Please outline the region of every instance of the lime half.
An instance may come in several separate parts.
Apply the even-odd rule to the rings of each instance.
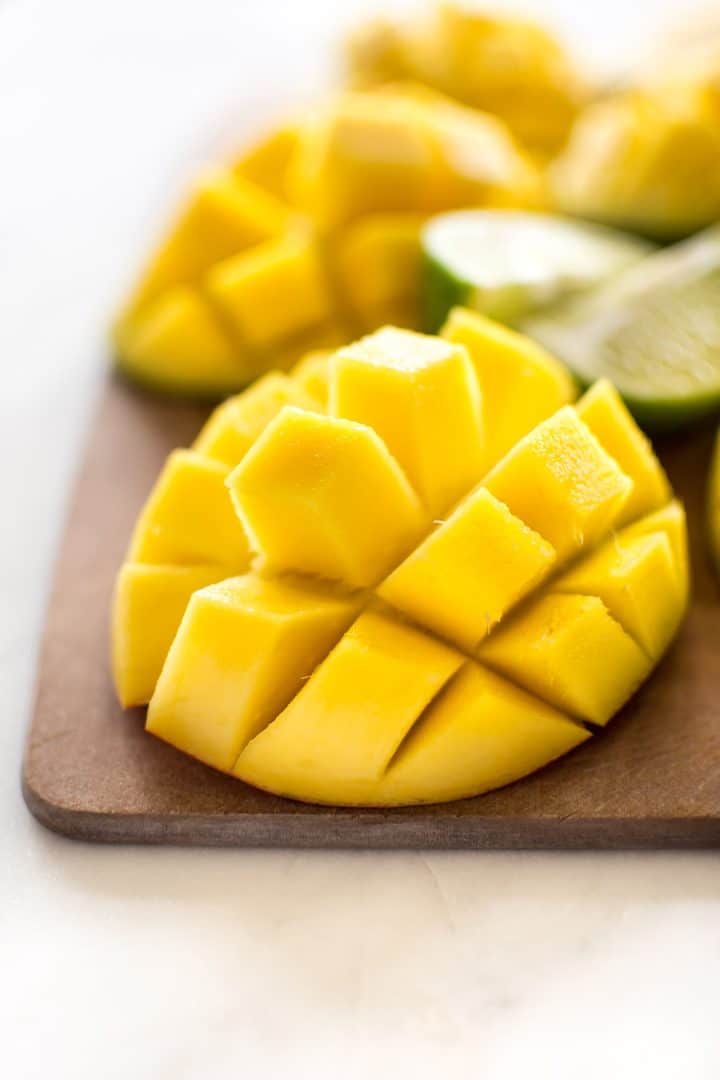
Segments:
[[[604,376],[613,382],[640,422],[647,428],[657,430],[684,427],[720,410],[720,226],[715,226],[693,238],[653,254],[587,296],[561,303],[543,314],[526,320],[521,328],[565,363],[584,385]]]
[[[426,328],[435,333],[443,323],[452,307],[461,305],[506,323],[515,323],[521,318],[567,295],[592,286],[625,268],[653,250],[653,245],[613,229],[547,214],[497,210],[468,210],[445,214],[431,219],[423,230],[421,238],[424,260],[423,302]]]

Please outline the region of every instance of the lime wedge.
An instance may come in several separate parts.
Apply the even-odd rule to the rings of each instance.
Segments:
[[[510,324],[558,299],[596,284],[652,251],[653,245],[613,229],[547,214],[498,210],[467,210],[445,214],[431,219],[424,228],[421,237],[424,260],[423,302],[426,328],[435,333],[443,323],[452,307],[460,305]]]
[[[651,255],[590,294],[560,303],[545,313],[526,319],[521,328],[566,364],[584,385],[604,376],[613,382],[640,423],[651,430],[663,430],[684,427],[720,410],[720,226],[714,226],[695,237]]]

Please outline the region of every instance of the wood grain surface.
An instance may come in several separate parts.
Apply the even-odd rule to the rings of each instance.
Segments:
[[[603,848],[720,846],[720,593],[705,550],[703,501],[712,432],[672,440],[661,448],[662,457],[690,515],[694,592],[690,615],[678,641],[647,684],[605,731],[561,761],[520,782],[484,796],[440,806],[381,811],[311,807],[268,795],[192,761],[143,731],[144,709],[124,713],[114,699],[108,664],[108,613],[114,575],[123,556],[133,521],[169,449],[191,441],[207,410],[137,393],[120,383],[110,383],[100,406],[79,479],[59,560],[39,667],[36,702],[23,765],[23,792],[30,810],[45,825],[68,836],[94,841],[249,846],[389,848]]]

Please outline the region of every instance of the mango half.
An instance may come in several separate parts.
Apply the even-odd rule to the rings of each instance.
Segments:
[[[471,313],[456,311],[439,338],[388,327],[327,355],[314,354],[290,374],[272,373],[213,413],[191,449],[173,452],[140,516],[117,586],[113,618],[113,670],[122,704],[147,704],[147,730],[207,764],[264,790],[308,802],[377,806],[433,802],[472,796],[525,776],[589,739],[629,699],[658,662],[680,625],[689,594],[685,518],[657,459],[609,382],[598,383],[575,405],[572,380],[538,346]]]
[[[544,199],[539,171],[499,120],[414,86],[397,86],[366,93],[349,92],[295,122],[285,122],[223,166],[206,171],[197,179],[131,293],[113,328],[113,346],[119,370],[140,385],[178,395],[216,399],[235,392],[269,369],[287,369],[308,350],[335,346],[386,323],[412,327],[420,324],[420,229],[431,213],[463,206],[538,207]]]

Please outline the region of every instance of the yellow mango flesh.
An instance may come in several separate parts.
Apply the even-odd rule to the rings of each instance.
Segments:
[[[176,450],[170,455],[140,516],[133,533],[127,559],[136,562],[167,564],[218,564],[228,568],[229,573],[238,573],[248,568],[250,555],[248,542],[243,528],[235,513],[225,485],[229,468],[189,450]]]
[[[193,445],[195,451],[233,468],[238,465],[260,434],[286,404],[310,410],[316,406],[315,399],[303,389],[298,380],[278,372],[271,372],[262,377],[243,393],[228,400],[215,410],[198,435]]]
[[[653,661],[659,659],[674,635],[684,608],[684,599],[669,539],[663,531],[627,540],[621,532],[553,584],[553,591],[598,596],[610,613]]]
[[[302,135],[301,125],[288,123],[271,130],[267,135],[259,139],[240,155],[233,164],[232,169],[234,174],[250,181],[283,202],[289,201],[288,179],[292,161],[300,146]]]
[[[323,411],[327,411],[329,395],[329,363],[334,351],[325,349],[309,351],[294,365],[291,371],[291,375],[295,383],[306,393],[311,396]]]
[[[125,563],[116,580],[112,616],[112,663],[115,686],[121,704],[125,707],[146,704],[150,700],[167,654],[192,593],[205,586],[223,579],[227,574],[227,568],[216,566],[175,566]]]
[[[633,482],[633,489],[617,521],[618,525],[626,524],[665,505],[671,497],[671,487],[662,467],[654,454],[651,443],[638,427],[613,385],[607,380],[600,380],[589,389],[576,405],[576,411],[604,448]]]
[[[628,699],[647,675],[652,665],[644,652],[622,628],[598,597],[549,593],[541,597],[500,627],[477,651],[480,660],[544,700],[575,717],[603,726]]]
[[[346,303],[361,326],[368,330],[385,324],[417,326],[420,318],[419,311],[421,271],[420,231],[425,217],[413,214],[379,214],[366,217],[347,227],[336,240],[334,261],[339,287]]]
[[[551,545],[513,516],[507,508],[482,487],[464,501],[379,587],[379,596],[410,618],[471,652],[510,609],[540,584],[554,566],[555,553]]]
[[[481,395],[465,350],[436,338],[386,327],[355,344],[339,350],[330,364],[330,414],[367,424],[379,434],[402,467],[433,517],[443,513],[481,478],[485,459]]]
[[[488,462],[495,463],[534,427],[564,405],[574,400],[576,393],[574,383],[564,368],[542,348],[527,338],[476,313],[463,308],[454,308],[440,334],[449,341],[466,347],[482,389],[485,413]]]
[[[202,396],[220,396],[226,391],[252,379],[255,369],[254,362],[230,338],[210,306],[198,293],[185,285],[167,291],[118,332],[122,341],[119,365],[123,372],[137,381],[161,390],[172,386],[175,391]]]
[[[274,757],[285,763],[282,784],[289,784],[294,797],[315,799],[329,781],[337,792],[342,788],[350,802],[355,788],[379,779],[405,736],[432,700],[463,663],[462,655],[404,624],[372,610],[363,613],[284,711],[262,733],[249,743],[236,762],[234,774],[251,783],[256,783]],[[357,695],[358,686],[363,686],[363,695]]]
[[[332,300],[313,241],[307,235],[293,235],[255,248],[218,264],[209,272],[206,283],[208,292],[241,341],[252,347],[265,348],[324,323],[333,315]]]
[[[632,482],[602,448],[571,407],[565,406],[519,442],[493,469],[484,482],[489,491],[508,506],[513,513],[552,544],[560,559],[567,558],[585,545],[600,539],[616,522],[632,489]]]
[[[176,747],[221,770],[229,771],[246,742],[279,714],[351,622],[361,602],[361,597],[336,594],[303,584],[267,580],[251,575],[232,579],[196,592],[190,601],[151,700],[147,716],[147,729]]]
[[[265,571],[295,571],[340,581],[352,586],[368,586],[379,580],[411,549],[429,527],[429,521],[407,479],[375,431],[361,424],[286,407],[269,425],[227,481],[236,508],[245,525],[254,549],[261,554]]]
[[[621,535],[626,540],[661,532],[667,536],[673,553],[673,564],[680,586],[680,592],[686,603],[689,590],[690,571],[686,515],[684,508],[678,500],[674,500],[661,509],[640,519],[624,528]]]

